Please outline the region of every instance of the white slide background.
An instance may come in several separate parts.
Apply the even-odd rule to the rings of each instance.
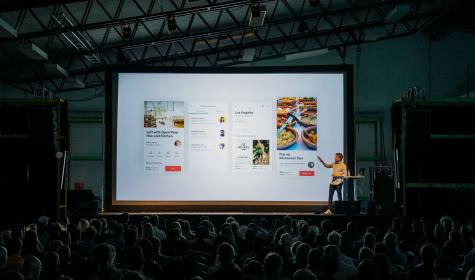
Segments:
[[[344,152],[344,77],[342,73],[334,74],[311,73],[245,74],[147,73],[118,73],[116,140],[116,201],[293,201],[297,202],[326,201],[328,197],[328,187],[332,171],[323,167],[316,158],[317,154],[328,162],[333,161],[335,152]],[[232,115],[232,102],[271,102],[275,108],[278,97],[317,97],[317,120],[318,150],[315,154],[316,176],[283,178],[277,175],[277,167],[275,129],[270,144],[272,172],[252,173],[237,173],[232,171],[231,154],[227,157],[228,162],[218,163],[227,167],[225,172],[215,172],[211,170],[204,172],[193,172],[187,169],[188,135],[188,105],[192,102],[225,102],[229,104],[229,111]],[[149,175],[144,172],[144,135],[143,130],[144,100],[151,101],[185,101],[185,164],[183,173]],[[273,113],[274,123],[276,117]]]

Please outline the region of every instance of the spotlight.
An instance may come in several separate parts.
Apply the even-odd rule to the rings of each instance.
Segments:
[[[128,39],[130,39],[131,35],[131,29],[129,24],[127,23],[129,22],[125,22],[121,25],[121,29],[123,37],[123,38]]]
[[[251,1],[251,16],[256,18],[260,16],[260,12],[259,1],[255,0]]]
[[[168,30],[171,32],[176,30],[177,29],[177,25],[175,17],[172,15],[170,16],[168,16],[167,19]]]
[[[320,0],[309,0],[309,3],[311,7],[316,7],[320,4]]]
[[[251,13],[249,21],[249,26],[254,27],[258,27],[263,26],[264,21],[265,19],[266,11],[266,7],[263,5],[259,5],[259,1],[257,0],[253,0],[251,1],[251,5],[250,7]]]

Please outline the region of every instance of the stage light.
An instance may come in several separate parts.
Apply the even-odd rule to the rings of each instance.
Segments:
[[[320,4],[320,0],[309,0],[309,3],[311,7],[316,7]]]
[[[241,60],[242,61],[250,62],[254,60],[255,55],[256,51],[254,48],[247,48],[249,49],[244,49],[243,54]]]
[[[130,39],[131,35],[131,30],[130,25],[126,22],[124,22],[121,26],[122,35],[124,39]]]
[[[68,75],[68,71],[66,70],[58,64],[54,63],[48,63],[44,65],[46,73],[56,77],[60,76],[61,77],[67,77]]]
[[[172,15],[167,17],[167,22],[168,30],[171,32],[176,30],[177,28],[177,23],[175,17]]]
[[[0,19],[0,38],[17,38],[18,36],[17,31],[16,29],[1,18]]]
[[[266,13],[266,7],[262,5],[259,5],[259,1],[255,0],[253,0],[250,7],[251,13],[249,21],[249,26],[254,27],[264,26],[263,25]]]
[[[251,16],[254,17],[259,17],[260,15],[259,2],[254,0],[252,1],[251,2]]]
[[[27,43],[23,43],[19,44],[18,49],[21,53],[33,60],[47,60],[49,55],[36,45],[32,43],[26,42]]]

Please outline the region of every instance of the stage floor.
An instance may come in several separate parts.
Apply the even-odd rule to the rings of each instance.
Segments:
[[[175,215],[196,216],[205,216],[203,215],[210,216],[208,215],[217,216],[276,216],[284,216],[288,215],[293,216],[314,216],[317,214],[313,212],[130,212],[129,215],[137,215],[141,216],[152,215],[159,215],[161,216],[166,215],[177,216]],[[122,214],[124,212],[103,212],[98,215],[107,216],[117,216]],[[336,214],[339,215],[345,215],[343,214]]]

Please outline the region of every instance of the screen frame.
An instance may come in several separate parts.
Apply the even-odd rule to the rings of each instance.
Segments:
[[[235,211],[270,212],[288,212],[315,211],[315,207],[327,205],[326,201],[297,202],[293,201],[157,201],[117,201],[115,181],[116,177],[116,163],[115,159],[116,151],[118,84],[118,73],[149,73],[222,74],[266,74],[299,73],[328,74],[343,74],[344,114],[344,145],[346,162],[349,169],[354,175],[355,163],[355,124],[353,90],[353,65],[292,66],[280,67],[228,67],[224,68],[204,67],[193,68],[185,67],[165,67],[121,65],[107,67],[105,73],[105,137],[106,141],[105,150],[105,171],[104,211],[109,212],[150,212],[231,212]],[[347,190],[351,200],[353,187],[350,179]]]

